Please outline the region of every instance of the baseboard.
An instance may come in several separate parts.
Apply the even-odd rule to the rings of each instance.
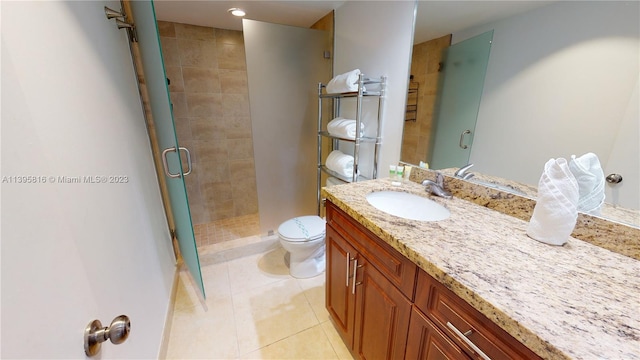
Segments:
[[[165,320],[161,343],[159,352],[158,359],[166,359],[171,332],[173,319],[179,279],[179,272],[180,266],[176,264],[175,268],[174,275],[168,307]]]

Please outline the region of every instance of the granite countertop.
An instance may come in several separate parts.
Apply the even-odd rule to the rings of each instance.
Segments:
[[[467,181],[473,183],[477,183],[481,185],[490,186],[491,184],[500,185],[504,188],[509,189],[512,193],[532,199],[537,198],[537,187],[535,186],[522,183],[494,176],[474,172],[474,177]],[[640,227],[640,210],[625,208],[611,204],[607,201],[603,205],[601,209],[601,213],[598,217],[611,221],[638,228]],[[453,177],[458,168],[449,168],[438,171],[444,174]]]
[[[388,178],[322,188],[324,196],[466,301],[518,340],[545,359],[640,359],[640,261],[571,237],[564,246],[552,246],[534,240],[525,235],[528,222],[456,197],[449,200],[428,195],[418,183],[406,182],[399,186],[393,186]],[[366,193],[383,190],[405,191],[429,197],[450,210],[450,218],[435,222],[424,222],[401,219],[377,210],[366,201]]]

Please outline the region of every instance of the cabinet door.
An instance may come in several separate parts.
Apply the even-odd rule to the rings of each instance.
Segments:
[[[326,277],[326,307],[332,318],[335,326],[348,348],[353,348],[353,329],[355,296],[352,292],[352,277],[351,266],[352,262],[357,256],[355,249],[348,244],[331,226],[327,226],[326,235],[326,254],[327,258]]]
[[[415,307],[412,311],[409,328],[409,333],[407,341],[406,360],[436,360],[469,359],[461,349],[444,334],[424,315]]]
[[[405,354],[408,327],[411,313],[411,302],[385,277],[361,256],[352,266],[357,268],[356,285],[356,300],[355,333],[353,351],[361,359],[403,359]]]

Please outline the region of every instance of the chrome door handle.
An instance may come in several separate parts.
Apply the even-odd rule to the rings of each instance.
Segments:
[[[611,173],[613,174],[609,174],[606,178],[606,181],[611,184],[616,184],[622,182],[623,179],[621,175],[619,174]]]
[[[465,135],[467,135],[471,134],[471,131],[467,129],[461,133],[459,143],[459,147],[463,149],[467,149],[468,147],[468,145],[464,144],[463,143]]]
[[[182,174],[185,176],[188,175],[192,172],[192,163],[191,159],[190,152],[187,148],[183,147],[179,147],[179,150],[183,151],[186,153],[187,159],[188,171]]]
[[[349,275],[350,263],[352,260],[349,252],[347,252],[346,261],[346,272],[345,270],[346,278],[346,286],[348,289],[349,285],[349,280],[350,276]]]
[[[357,258],[355,259],[354,260],[353,280],[352,285],[352,294],[355,294],[356,285],[357,286],[362,284],[362,282],[356,282],[357,276],[357,270],[358,268],[362,268],[365,265],[358,265],[358,261]]]
[[[356,280],[357,272],[358,264],[357,266],[358,261],[356,258],[354,261],[353,279],[352,294],[355,294]]]
[[[453,332],[479,355],[482,359],[487,360],[491,360],[481,349],[468,338],[466,334],[470,335],[471,331],[472,330],[470,330],[463,334],[462,332],[455,327],[452,323],[448,322],[446,323],[447,327],[449,327]]]
[[[177,152],[176,147],[170,148],[165,149],[162,153],[162,158],[164,170],[165,173],[168,177],[175,178],[188,175],[192,172],[192,165],[190,153],[188,149],[183,147],[178,147],[179,151],[185,151],[187,157],[188,171],[182,174],[180,173],[174,174],[169,172],[169,167],[167,157],[168,152]]]

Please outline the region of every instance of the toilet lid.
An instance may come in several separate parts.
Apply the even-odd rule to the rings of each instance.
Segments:
[[[304,216],[298,217],[286,221],[281,224],[278,229],[278,233],[280,237],[288,241],[306,241],[315,240],[324,236],[326,223],[325,220],[317,216]]]

